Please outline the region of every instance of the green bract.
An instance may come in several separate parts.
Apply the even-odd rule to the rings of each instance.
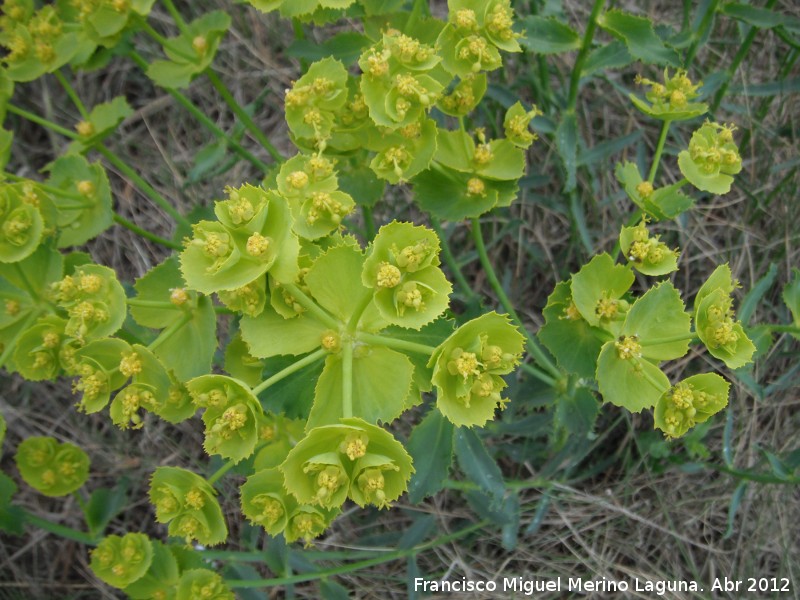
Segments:
[[[706,122],[698,130],[693,133],[688,150],[681,151],[678,156],[678,163],[681,173],[696,187],[700,190],[716,194],[725,194],[729,192],[733,179],[732,175],[741,172],[742,162],[737,146],[733,141],[733,126],[724,126],[717,123]]]
[[[437,128],[435,122],[430,119],[425,119],[420,122],[415,122],[395,130],[388,130],[381,136],[377,154],[370,163],[370,167],[377,176],[394,184],[406,181],[429,167],[437,147]]]
[[[571,292],[573,301],[580,316],[593,326],[598,326],[617,334],[630,304],[623,297],[632,285],[634,276],[630,269],[622,265],[616,265],[610,255],[603,253],[592,258],[592,260],[581,268],[579,272],[573,275],[571,281]]]
[[[208,569],[192,569],[182,573],[176,589],[175,600],[193,600],[197,599],[210,600],[235,600],[235,596],[225,583],[220,575]]]
[[[228,188],[228,200],[216,203],[215,212],[220,221],[202,221],[192,227],[194,236],[181,255],[181,271],[189,287],[205,293],[234,290],[243,287],[268,271],[279,281],[294,280],[297,269],[298,244],[291,232],[291,219],[286,200],[276,193],[244,184],[240,189]]]
[[[57,211],[58,246],[62,248],[82,244],[98,235],[112,224],[113,219],[112,200],[110,185],[105,171],[100,163],[89,163],[84,157],[76,155],[60,157],[48,166],[49,176],[46,182],[49,187],[63,190],[63,194],[52,194],[52,200]]]
[[[169,39],[163,49],[169,60],[155,60],[147,70],[148,76],[160,86],[171,89],[187,87],[193,77],[205,70],[211,63],[221,40],[230,25],[230,15],[221,11],[210,11],[188,24],[185,30],[179,36]]]
[[[90,567],[97,577],[110,585],[119,588],[125,588],[144,576],[153,561],[153,547],[151,541],[146,535],[139,533],[128,533],[123,537],[112,535],[105,537],[96,548],[91,551],[91,560]]]
[[[284,475],[286,489],[302,504],[317,504],[325,508],[337,507],[348,497],[361,506],[372,504],[382,508],[387,507],[406,490],[409,478],[414,471],[410,457],[400,443],[388,432],[359,418],[341,419],[341,424],[313,428],[292,450],[279,468]]]
[[[208,482],[199,476],[182,468],[170,467],[158,467],[151,478],[149,497],[156,510],[156,518],[159,523],[169,523],[168,532],[172,535],[185,538],[188,544],[191,540],[197,540],[200,544],[213,545],[223,542],[227,536],[227,528],[218,502],[215,497],[216,492]]]
[[[29,200],[29,195],[25,193],[22,184],[14,184],[0,183],[0,262],[8,263],[21,261],[31,255],[39,245],[44,232],[44,222],[41,212]]]
[[[66,311],[69,317],[65,329],[66,335],[83,340],[96,339],[115,333],[121,326],[124,321],[126,313],[125,293],[113,270],[103,266],[91,264],[78,266],[72,274],[65,277],[59,282],[52,286],[59,306]]]
[[[651,237],[643,220],[637,227],[622,227],[620,235],[620,247],[623,254],[628,260],[633,268],[644,274],[654,276],[664,275],[673,271],[677,270],[678,251],[670,249],[665,243],[660,241],[658,235]]]
[[[94,106],[86,119],[79,122],[76,126],[76,130],[80,138],[71,144],[67,151],[68,154],[83,154],[93,145],[101,141],[115,130],[122,121],[132,115],[133,111],[124,96],[118,96],[111,101]]]
[[[450,78],[440,69],[436,68],[440,60],[433,47],[409,36],[393,30],[384,34],[382,39],[363,53],[358,62],[363,72],[361,79],[361,90],[371,118],[377,125],[389,128],[396,128],[418,122],[433,106]]]
[[[440,97],[437,102],[437,107],[446,114],[458,117],[462,117],[473,111],[475,107],[479,104],[486,92],[487,88],[487,77],[485,73],[470,73],[462,78],[447,94]]]
[[[493,417],[496,408],[503,408],[505,404],[500,392],[507,386],[501,376],[511,373],[520,362],[524,339],[515,326],[510,323],[507,317],[491,312],[472,320],[461,326],[440,345],[436,348],[428,364],[433,370],[432,380],[437,389],[437,407],[456,426],[480,426]]]
[[[691,337],[690,326],[691,318],[685,311],[679,292],[667,281],[655,286],[634,302],[624,319],[615,339],[604,344],[598,357],[596,377],[600,392],[605,400],[633,412],[652,407],[669,387],[669,380],[657,365],[662,361],[680,358],[687,353]]]
[[[39,319],[34,326],[24,332],[18,341],[14,356],[15,365],[20,374],[27,379],[34,381],[49,379],[55,379],[61,370],[60,353],[65,336],[66,321],[54,315],[49,315]]]
[[[655,428],[662,430],[667,438],[680,437],[696,424],[701,423],[727,406],[730,384],[717,374],[708,373],[688,377],[668,390],[659,398],[654,411]]]
[[[516,146],[523,149],[527,149],[538,137],[536,134],[531,132],[529,128],[532,119],[542,114],[535,105],[530,111],[526,111],[520,102],[517,102],[507,110],[504,120],[504,130],[507,139]]]
[[[734,319],[732,292],[736,285],[732,279],[729,266],[725,264],[718,267],[700,289],[695,299],[694,310],[697,334],[712,355],[724,361],[729,368],[735,369],[750,363],[755,347],[744,331],[741,324]]]
[[[521,49],[517,41],[520,36],[512,30],[514,16],[509,0],[448,0],[448,22],[442,31],[436,45],[441,49],[443,65],[449,72],[462,78],[470,74],[482,71],[491,71],[500,67],[502,63],[499,50],[518,53]]]
[[[664,70],[664,84],[654,82],[637,75],[636,83],[650,85],[650,90],[645,95],[650,105],[631,93],[629,96],[634,105],[641,111],[647,115],[660,120],[673,121],[687,120],[705,114],[709,108],[705,103],[690,102],[699,95],[697,91],[703,82],[693,84],[687,76],[686,70],[677,70],[674,76],[669,77],[669,69]]]
[[[44,495],[53,497],[67,495],[81,487],[88,478],[89,458],[83,450],[71,443],[58,443],[53,437],[29,437],[19,444],[15,458],[19,471],[26,483]]]
[[[75,350],[70,354],[69,359],[74,362],[72,369],[78,377],[77,381],[73,383],[73,393],[83,393],[81,398],[77,405],[78,410],[90,414],[102,410],[109,402],[111,392],[123,385],[127,378],[118,368],[123,356],[130,353],[131,349],[129,344],[121,339],[113,338],[104,338],[89,343]],[[62,354],[62,363],[65,362]]]
[[[219,375],[206,375],[193,379],[186,384],[196,406],[206,409],[203,415],[205,427],[205,437],[204,448],[208,454],[219,454],[224,458],[237,462],[252,455],[258,440],[258,425],[263,412],[260,404],[247,385],[235,379]]]
[[[292,87],[286,91],[285,103],[287,123],[294,137],[322,150],[326,147],[324,141],[330,136],[334,121],[335,113],[344,106],[348,99],[347,72],[343,64],[332,58],[326,58],[311,65],[303,76],[294,83]]]
[[[655,189],[651,182],[643,180],[636,165],[631,162],[617,163],[615,172],[616,178],[624,187],[629,198],[651,218],[656,221],[673,219],[693,206],[694,201],[683,193],[680,189],[684,184],[680,183]]]

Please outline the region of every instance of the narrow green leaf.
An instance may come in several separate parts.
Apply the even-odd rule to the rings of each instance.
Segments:
[[[412,477],[408,489],[409,501],[413,504],[418,504],[423,499],[440,491],[449,472],[453,455],[453,437],[454,427],[451,422],[442,415],[440,411],[434,409],[429,411],[425,418],[413,431],[407,444],[407,449],[413,459],[416,471]]]
[[[126,506],[129,480],[124,476],[114,488],[99,488],[92,493],[84,511],[87,525],[91,535],[96,537],[103,533],[109,522]]]
[[[680,67],[680,58],[675,50],[665,45],[653,28],[653,24],[649,19],[637,16],[618,10],[611,10],[597,18],[598,25],[625,43],[631,55],[635,58],[647,63]]]
[[[742,3],[731,2],[723,5],[719,10],[721,13],[761,29],[771,29],[785,24],[789,21],[797,21],[790,16],[785,14],[780,14],[768,9],[757,7]]]
[[[498,466],[486,449],[482,440],[472,428],[459,427],[455,432],[455,452],[460,469],[489,496],[491,505],[496,507],[501,504],[505,491],[505,487],[502,474]]]
[[[727,525],[727,529],[722,539],[729,539],[735,532],[735,524],[736,516],[745,492],[747,490],[748,482],[746,481],[742,481],[738,485],[731,498],[728,510]]]
[[[766,293],[773,285],[777,277],[778,271],[776,263],[770,263],[770,266],[766,274],[758,280],[745,296],[741,304],[737,315],[739,320],[743,325],[747,326],[750,322],[752,315]]]
[[[575,114],[570,112],[565,114],[559,124],[555,134],[555,140],[558,151],[562,159],[566,172],[565,191],[568,192],[576,188],[577,151],[578,143],[578,132],[577,119]]]

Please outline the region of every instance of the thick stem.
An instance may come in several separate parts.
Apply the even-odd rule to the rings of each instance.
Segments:
[[[571,74],[568,101],[566,111],[570,113],[574,112],[576,107],[578,90],[580,82],[582,68],[590,49],[597,24],[597,19],[601,11],[605,4],[605,0],[595,0],[585,32],[580,50]]]
[[[320,348],[303,358],[293,363],[270,377],[251,390],[256,396],[274,384],[294,373],[316,362],[328,354],[326,350]]]
[[[207,480],[208,483],[213,486],[222,476],[235,466],[235,462],[231,460],[227,462],[210,476]]]
[[[359,322],[364,312],[372,301],[374,296],[371,290],[366,292],[365,292],[352,314],[346,326],[346,331],[351,335],[355,334]]]
[[[662,125],[662,126],[654,157],[653,162],[648,177],[648,182],[653,183],[658,169],[661,157],[665,144],[669,129],[671,124],[671,120],[665,120]]]
[[[311,316],[315,318],[321,323],[331,329],[338,331],[342,324],[339,322],[323,309],[312,299],[305,294],[300,288],[293,284],[283,283],[282,285],[295,299],[299,304],[309,312]]]
[[[395,338],[362,332],[358,334],[358,339],[367,344],[384,346],[390,348],[431,356],[436,349],[436,347]]]
[[[521,329],[527,340],[528,351],[534,359],[544,370],[548,372],[556,379],[561,379],[563,375],[545,354],[538,342],[528,330],[515,310],[513,304],[506,294],[498,278],[487,252],[483,238],[479,218],[472,218],[472,230],[473,238],[482,266],[491,286],[499,301],[506,311]]]
[[[214,71],[209,68],[204,71],[214,87],[229,107],[245,126],[253,136],[269,153],[275,161],[280,162],[285,159],[281,154],[273,145],[267,137],[255,123],[250,116],[239,104],[227,88]]]
[[[140,190],[158,206],[173,218],[177,222],[181,224],[188,229],[192,224],[182,215],[158,192],[131,167],[113,152],[100,142],[93,146],[110,163],[133,182]]]
[[[696,341],[698,338],[695,332],[691,332],[687,334],[681,334],[679,335],[651,340],[641,340],[641,345],[644,347],[649,346],[653,346],[683,341]]]

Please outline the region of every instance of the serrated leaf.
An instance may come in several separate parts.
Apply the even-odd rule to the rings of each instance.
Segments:
[[[474,430],[470,428],[460,427],[455,430],[454,441],[455,453],[460,469],[489,496],[492,506],[496,507],[501,504],[505,493],[505,486],[502,474],[496,462],[489,454],[482,440]]]
[[[655,32],[653,24],[649,19],[637,16],[618,10],[611,10],[597,17],[598,25],[625,43],[630,54],[635,58],[647,63],[662,65],[681,66],[680,58],[675,50],[667,46]]]
[[[554,18],[548,18],[532,15],[522,21],[526,36],[521,40],[521,44],[534,52],[542,54],[549,54],[565,52],[579,49],[581,45],[580,35],[573,29],[564,23]]]
[[[788,21],[793,21],[796,27],[797,19],[787,14],[780,14],[771,10],[742,3],[733,2],[729,2],[722,5],[719,9],[721,13],[734,18],[761,29],[770,29],[787,24]]]
[[[603,71],[616,68],[621,68],[631,64],[634,60],[624,43],[618,40],[614,41],[594,49],[587,55],[587,59],[584,63],[582,73],[582,77],[586,77],[598,71]]]
[[[416,470],[410,481],[408,490],[409,500],[413,505],[421,502],[424,498],[435,494],[442,489],[449,472],[453,457],[453,441],[454,427],[452,423],[442,415],[440,411],[434,409],[429,411],[425,418],[414,428],[406,446],[412,457]]]
[[[346,65],[351,65],[357,60],[363,50],[372,43],[365,35],[355,32],[345,32],[333,36],[321,44],[310,40],[296,40],[285,50],[289,56],[310,61],[315,61],[328,57],[332,57],[341,61]]]

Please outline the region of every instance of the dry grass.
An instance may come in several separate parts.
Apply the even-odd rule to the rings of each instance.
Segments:
[[[537,486],[520,490],[521,531],[541,516],[536,533],[521,536],[515,550],[504,549],[500,532],[494,527],[420,553],[415,560],[418,576],[434,579],[570,578],[623,580],[695,580],[708,590],[700,595],[677,593],[674,598],[708,597],[713,578],[788,577],[792,591],[779,597],[800,597],[800,489],[785,485],[748,484],[728,535],[728,511],[739,481],[725,474],[680,467],[691,460],[679,443],[670,448],[669,458],[656,458],[646,450],[652,424],[646,416],[620,420],[618,410],[604,406],[598,431],[605,432],[585,467],[610,457],[609,465],[580,480],[554,481],[548,491],[549,511],[536,514],[546,490]],[[667,228],[666,236],[684,250],[676,284],[689,299],[716,264],[727,261],[746,291],[775,263],[780,274],[755,311],[753,322],[787,322],[779,295],[791,267],[799,263],[797,136],[798,94],[767,98],[730,94],[717,117],[735,123],[749,136],[741,185],[725,197],[702,200],[695,211]],[[203,465],[201,425],[195,420],[176,427],[152,419],[141,432],[119,432],[105,416],[76,414],[68,383],[29,384],[3,374],[0,408],[10,425],[1,469],[20,482],[9,450],[27,435],[48,435],[81,443],[93,459],[91,489],[130,479],[130,505],[111,523],[110,534],[139,529],[163,539],[164,528],[155,524],[146,497],[146,480],[156,465]],[[77,86],[89,106],[124,93],[137,109],[111,144],[183,212],[219,197],[225,185],[261,178],[247,162],[239,162],[228,172],[200,183],[186,184],[196,151],[213,139],[130,63],[118,59],[107,69],[78,76]],[[549,176],[549,183],[526,192],[511,210],[496,217],[497,226],[511,232],[490,249],[517,305],[531,324],[540,325],[541,308],[554,285],[586,260],[560,189],[560,159],[544,136],[529,155],[532,172]],[[766,471],[762,448],[780,454],[799,446],[800,400],[797,391],[797,344],[780,335],[756,365],[753,378],[765,387],[791,372],[795,377],[762,398],[737,379],[732,391],[730,449],[736,469]],[[300,69],[282,50],[293,38],[282,22],[237,9],[233,28],[215,65],[242,104],[264,98],[254,118],[284,154],[293,153],[280,110],[282,93]],[[0,599],[115,598],[120,594],[101,584],[89,573],[86,548],[30,527],[22,538],[0,534]],[[461,493],[450,489],[414,508],[402,502],[390,513],[349,510],[315,547],[321,551],[372,548],[371,555],[392,551],[398,536],[430,514],[429,538],[457,531],[477,519]],[[582,90],[578,110],[588,146],[642,129],[647,150],[653,151],[658,127],[633,111],[616,84],[631,85],[632,73],[626,70],[595,79]],[[579,189],[595,251],[609,250],[630,208],[613,177],[612,164],[621,158],[634,159],[635,146],[579,175]],[[86,247],[96,260],[113,268],[130,283],[166,256],[165,250],[116,226]],[[410,569],[404,559],[340,575],[336,580],[358,598],[406,598]],[[761,32],[735,77],[734,86],[799,76],[796,66],[783,73],[788,47],[772,32]],[[12,171],[24,176],[41,169],[64,143],[35,126],[19,122]],[[122,178],[112,175],[118,212],[163,237],[172,233],[169,219],[151,205]],[[77,118],[53,80],[46,78],[15,97],[62,124]],[[74,498],[49,500],[21,485],[15,501],[36,514],[81,529],[80,511]],[[698,73],[728,65],[735,50],[736,24],[722,20],[697,59]],[[507,476],[523,480],[537,477],[546,456],[514,457],[506,449],[524,441],[507,435],[496,441]],[[198,80],[187,93],[222,129],[230,130],[236,123],[205,81]],[[226,478],[224,508],[235,540],[253,535],[241,525],[235,490],[239,476]],[[379,222],[402,217],[418,218],[404,190],[397,190],[376,213]],[[718,416],[703,441],[714,463],[722,463],[724,415]],[[646,12],[660,21],[680,23],[672,3],[651,2]],[[570,22],[582,30],[588,12],[584,2],[566,2]],[[471,249],[466,227],[453,227],[450,242],[467,256]],[[491,297],[483,274],[474,262],[465,267],[466,276]],[[669,142],[661,173],[672,180],[680,179]],[[318,598],[317,582],[297,584],[292,591],[298,598]],[[562,73],[569,73],[574,53],[549,60]],[[514,60],[508,72],[521,77],[530,64]],[[246,146],[267,162],[268,154],[246,138]],[[253,597],[282,597],[287,591],[279,588]],[[518,95],[532,100],[531,90],[516,83]],[[777,9],[799,13],[793,3],[784,0]],[[255,564],[256,574],[274,576],[266,566]],[[689,361],[678,364],[670,375],[678,377]],[[679,136],[688,138],[690,129],[675,126]],[[554,75],[550,82],[556,90],[563,84]]]

